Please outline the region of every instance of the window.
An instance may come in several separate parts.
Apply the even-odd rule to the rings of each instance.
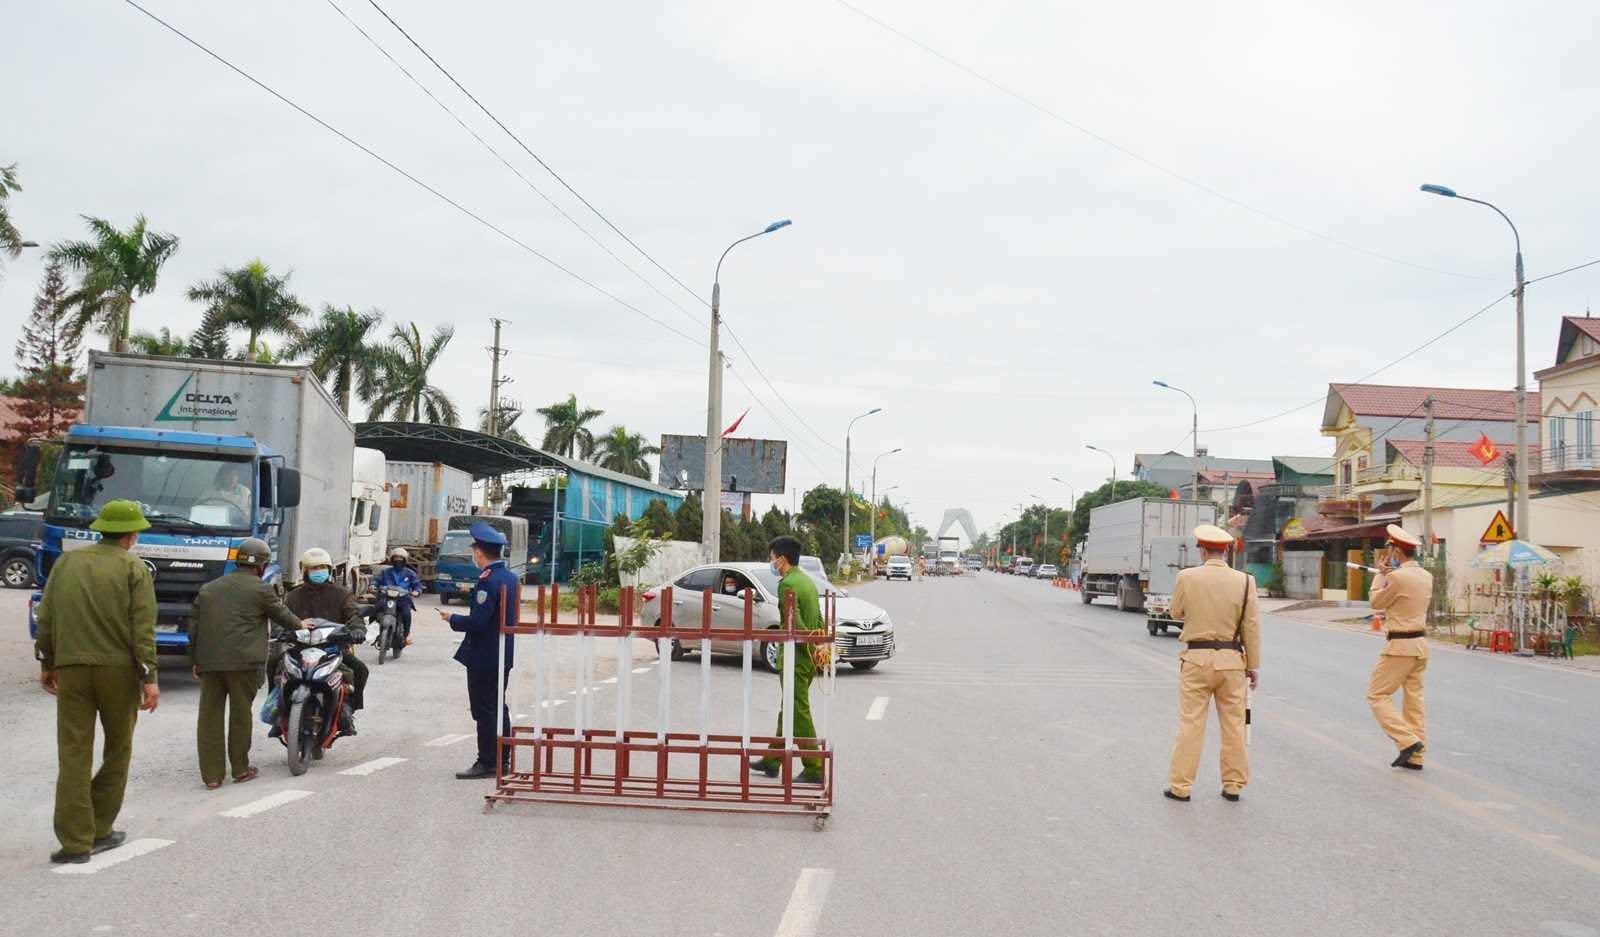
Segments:
[[[1558,416],[1548,418],[1547,448],[1553,459],[1558,463],[1563,459],[1566,442],[1566,418]]]
[[[709,588],[713,588],[718,570],[711,568],[706,568],[692,571],[682,577],[674,584],[677,589],[699,592]]]
[[[1576,414],[1575,445],[1578,458],[1586,461],[1594,458],[1594,411],[1584,411]]]

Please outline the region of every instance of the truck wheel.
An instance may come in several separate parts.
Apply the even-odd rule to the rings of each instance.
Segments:
[[[1124,588],[1120,581],[1116,584],[1115,601],[1115,607],[1120,612],[1124,612],[1128,610]]]
[[[1086,605],[1091,604],[1094,598],[1094,593],[1093,595],[1086,586],[1080,589],[1080,598],[1082,603]]]
[[[1159,626],[1153,621],[1147,621],[1147,630],[1150,636],[1154,637],[1158,635],[1158,633],[1164,633],[1165,629]]]

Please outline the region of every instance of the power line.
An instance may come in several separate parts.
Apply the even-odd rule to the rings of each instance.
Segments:
[[[766,404],[737,370],[729,363],[728,368],[745,388],[755,402],[774,422],[787,435],[793,435],[773,411]],[[825,478],[828,474],[811,456],[808,451],[796,443],[792,443],[794,449],[799,452],[814,469]]]
[[[569,277],[627,309],[694,344],[704,347],[704,343],[631,304],[539,251],[350,136],[261,81],[133,0],[123,1],[203,53],[323,128],[447,204],[462,214]]]
[[[1525,282],[1525,286],[1559,276],[1595,265],[1600,265],[1600,259],[1591,261],[1573,266],[1553,273],[1540,276]]]
[[[1212,186],[1179,172],[1138,153],[1051,109],[1009,86],[989,77],[973,68],[844,0],[834,0],[841,6],[893,35],[1032,109],[1133,160],[1222,201],[1280,225],[1357,253],[1400,265],[1454,277],[1469,279],[1491,279],[1487,277],[1459,273],[1401,259],[1359,246],[1300,224],[1231,196]]]
[[[842,453],[844,449],[829,441],[806,422],[802,416],[785,399],[747,349],[724,317],[723,326],[747,360],[777,398],[802,426],[825,445],[834,450]]]

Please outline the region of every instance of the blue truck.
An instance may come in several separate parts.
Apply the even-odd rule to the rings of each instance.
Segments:
[[[434,587],[440,597],[441,604],[447,605],[459,598],[464,604],[476,584],[480,573],[472,558],[470,526],[479,521],[488,523],[507,537],[508,543],[505,552],[508,568],[526,583],[530,575],[527,519],[515,516],[475,514],[457,514],[449,517],[446,533],[437,557]]]
[[[100,538],[87,527],[105,502],[121,498],[139,502],[151,525],[134,548],[153,574],[158,603],[157,649],[170,654],[186,651],[192,603],[202,585],[232,570],[238,544],[250,536],[266,540],[274,552],[265,578],[285,590],[298,582],[298,555],[314,545],[329,551],[341,580],[353,583],[359,572],[349,560],[354,427],[308,368],[121,354],[90,351],[84,418],[59,439],[29,441],[19,462],[17,500],[43,505],[44,529],[38,560],[38,580],[45,582],[56,559]],[[37,629],[30,602],[29,633]]]

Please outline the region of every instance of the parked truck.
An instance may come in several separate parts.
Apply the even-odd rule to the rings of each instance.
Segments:
[[[1081,598],[1086,605],[1099,596],[1113,597],[1119,610],[1146,610],[1148,596],[1168,596],[1179,564],[1196,565],[1199,556],[1193,549],[1193,530],[1197,525],[1217,523],[1217,504],[1208,501],[1138,498],[1095,507],[1090,511],[1090,525],[1083,552]]]
[[[352,581],[348,551],[355,441],[352,425],[309,368],[160,357],[90,351],[83,418],[58,441],[30,441],[19,463],[18,500],[33,501],[40,478],[47,482],[45,521],[38,564],[41,581],[64,551],[87,546],[101,536],[88,528],[102,505],[117,498],[139,502],[150,525],[134,549],[152,571],[158,605],[157,650],[172,653],[186,651],[193,600],[203,584],[233,570],[236,547],[249,536],[267,540],[274,552],[264,578],[285,588],[299,581],[298,555],[314,545],[330,552],[340,581]],[[37,629],[30,603],[29,632]]]
[[[524,582],[528,582],[528,523],[525,518],[505,515],[459,514],[449,518],[447,531],[438,553],[435,585],[441,604],[448,604],[457,597],[465,603],[481,572],[474,564],[471,549],[470,527],[477,522],[487,523],[505,536],[508,542],[503,552],[508,568]]]
[[[414,568],[425,585],[431,584],[437,575],[436,565],[439,549],[445,538],[451,516],[467,514],[471,509],[473,479],[468,472],[437,462],[390,461],[386,463],[389,513],[387,541],[390,548],[401,547],[407,550]]]
[[[375,569],[387,560],[388,534],[390,520],[386,458],[380,450],[358,447],[354,451],[350,512],[349,556],[351,571],[351,588],[358,594],[366,593]]]

